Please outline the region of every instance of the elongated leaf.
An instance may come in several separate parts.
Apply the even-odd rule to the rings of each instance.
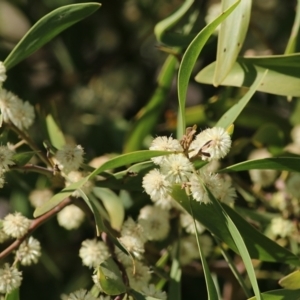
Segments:
[[[123,223],[125,214],[124,209],[123,203],[122,203],[120,198],[112,191],[108,189],[104,188],[94,187],[93,192],[102,202],[109,215],[111,227],[118,231],[120,231],[121,227]]]
[[[285,54],[290,54],[296,52],[296,48],[297,40],[299,37],[300,18],[300,0],[298,0],[297,3],[296,17],[295,18],[291,33],[287,46],[285,50]]]
[[[181,276],[182,272],[180,267],[179,256],[180,242],[174,246],[172,250],[173,250],[172,262],[170,274],[170,280],[169,285],[168,296],[170,299],[177,300],[181,300]]]
[[[222,204],[223,209],[224,209],[239,230],[240,233],[243,238],[251,258],[258,259],[262,261],[277,262],[281,262],[300,266],[300,261],[298,257],[265,236],[249,224],[235,211],[226,205]],[[191,201],[191,206],[194,213],[194,217],[222,241],[226,243],[229,247],[237,253],[239,252],[235,243],[227,226],[226,219],[223,213],[213,205],[209,204],[205,205],[195,201]],[[175,186],[173,189],[172,196],[176,201],[188,211],[189,211],[189,200],[184,190],[182,190],[180,186]]]
[[[131,129],[126,138],[123,151],[125,153],[136,151],[142,148],[145,137],[151,133],[156,125],[159,118],[163,109],[168,98],[167,96],[171,87],[175,72],[176,68],[177,62],[176,58],[170,55],[166,60],[160,72],[158,80],[158,85],[153,95],[150,100],[144,108],[138,113],[135,121]]]
[[[51,114],[47,115],[45,122],[46,121],[47,130],[50,141],[53,146],[58,149],[61,149],[66,143],[64,136],[60,128],[59,127]]]
[[[178,125],[177,138],[181,138],[185,131],[186,124],[185,119],[185,108],[187,88],[191,74],[197,59],[202,49],[209,38],[214,32],[216,27],[236,8],[240,1],[239,0],[227,10],[223,13],[216,19],[205,27],[194,39],[190,44],[183,56],[179,69],[178,78],[178,94],[179,104],[178,121]]]
[[[90,15],[100,8],[101,4],[97,3],[82,3],[80,4],[74,4],[61,7],[53,11],[42,18],[33,26],[15,47],[10,53],[8,57],[5,59],[4,64],[8,70],[40,48],[45,44],[51,40],[61,32],[76,23]]]
[[[300,82],[300,74],[299,70],[300,62],[300,54],[299,54],[270,56],[251,58],[238,58],[237,62],[234,64],[227,77],[222,81],[221,85],[241,87],[241,86],[250,87],[253,83],[258,74],[263,74],[267,68],[269,70],[263,82],[258,88],[257,90],[273,94],[288,96],[300,96],[300,92],[299,88]],[[204,68],[196,75],[195,80],[200,83],[213,84],[213,77],[215,70],[216,63],[214,61],[213,63]]]
[[[263,293],[262,294],[262,299],[265,300],[293,300],[291,299],[299,300],[300,298],[300,290],[292,290],[281,289],[277,290],[274,290]],[[255,297],[252,297],[247,300],[254,300],[258,299]]]
[[[190,8],[194,2],[194,0],[186,0],[177,11],[172,14],[168,17],[161,21],[155,26],[154,31],[156,38],[160,43],[164,43],[171,46],[180,46],[186,44],[191,41],[192,38],[190,36],[186,36],[178,34],[173,34],[169,32],[182,18],[187,12]]]
[[[216,288],[214,282],[213,278],[208,266],[204,253],[200,244],[195,221],[193,212],[191,209],[191,214],[194,220],[194,225],[195,231],[197,234],[196,236],[198,248],[202,264],[206,283],[208,298],[210,300],[218,300],[219,298],[219,296]],[[189,199],[190,201],[192,200],[190,199]]]
[[[144,151],[139,151],[121,155],[113,158],[105,163],[100,167],[94,171],[88,176],[75,183],[74,183],[67,187],[62,190],[62,191],[55,195],[48,201],[42,205],[36,208],[34,212],[34,217],[37,217],[45,213],[53,208],[59,204],[64,199],[68,197],[75,191],[83,186],[88,180],[92,179],[100,173],[108,170],[116,168],[133,163],[142,161],[150,159],[152,157],[170,154],[170,152],[166,151],[153,151],[148,150]]]
[[[22,166],[29,162],[31,158],[32,158],[34,154],[35,156],[35,152],[34,151],[31,151],[27,152],[17,153],[13,156],[13,160],[18,166]]]
[[[217,54],[216,65],[213,82],[214,86],[218,86],[222,82],[229,72],[235,62],[243,44],[248,28],[250,19],[252,0],[242,0],[238,6],[235,10],[221,25],[218,40]],[[232,0],[222,0],[222,11],[223,11],[230,7],[236,1]]]
[[[123,293],[126,291],[126,287],[123,281],[122,275],[117,265],[112,258],[108,258],[108,259],[99,265],[97,272],[98,279],[102,290],[107,294],[110,295],[118,295]]]
[[[159,300],[161,299],[148,296],[146,296],[142,294],[141,293],[134,290],[131,290],[130,293],[133,297],[134,295],[134,299],[137,300]]]
[[[5,300],[17,300],[21,299],[19,297],[19,288],[18,288],[16,289],[15,289],[9,293],[5,295]]]
[[[219,171],[220,172],[241,171],[245,171],[253,169],[257,169],[264,170],[262,169],[276,170],[283,171],[300,172],[300,158],[294,157],[278,157],[276,158],[268,158],[255,160],[251,160],[243,162],[230,166]]]
[[[290,274],[289,274],[283,278],[279,281],[280,286],[281,286],[284,288],[291,290],[300,290],[300,270],[298,270],[294,272]]]
[[[250,280],[253,291],[258,300],[261,300],[260,290],[259,289],[254,269],[248,250],[246,246],[243,238],[240,232],[235,225],[230,217],[227,213],[222,207],[220,203],[215,198],[211,192],[206,187],[209,197],[215,207],[221,211],[224,216],[226,220],[225,226],[227,226],[232,238],[234,241],[240,255],[241,256],[245,266],[248,275]]]
[[[260,74],[256,79],[252,86],[250,88],[248,92],[240,99],[238,103],[237,103],[228,110],[220,119],[215,126],[218,127],[222,127],[226,130],[230,125],[234,123],[234,122],[248,103],[255,92],[262,83],[267,73],[267,69],[264,74]]]

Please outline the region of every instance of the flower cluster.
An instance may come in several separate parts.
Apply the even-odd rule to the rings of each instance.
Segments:
[[[13,156],[16,153],[8,147],[6,146],[0,146],[0,188],[2,188],[3,187],[5,182],[4,177],[4,173],[9,170],[9,166],[14,165]]]
[[[231,204],[236,196],[234,188],[231,185],[230,179],[210,172],[205,167],[197,171],[194,167],[192,161],[198,158],[207,161],[214,161],[224,157],[229,152],[231,145],[231,140],[229,135],[223,128],[217,127],[204,130],[194,138],[195,129],[188,129],[186,134],[180,142],[170,137],[158,137],[154,139],[149,150],[163,150],[175,152],[169,155],[156,157],[151,160],[160,167],[152,170],[143,177],[143,186],[146,192],[150,197],[152,201],[163,208],[167,209],[171,207],[170,202],[170,193],[174,184],[179,184],[189,187],[194,200],[206,204],[210,202],[210,197],[206,188],[210,190],[216,199]]]

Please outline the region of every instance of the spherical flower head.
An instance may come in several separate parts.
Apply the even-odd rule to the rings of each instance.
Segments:
[[[11,267],[10,268],[8,264],[5,264],[3,268],[0,268],[0,293],[4,294],[9,293],[15,289],[19,287],[20,287],[22,279],[22,273],[15,268],[16,267]]]
[[[205,186],[208,188],[215,198],[219,199],[222,186],[222,183],[219,176],[216,174],[204,172],[199,171],[201,172],[198,174],[193,174],[190,178],[190,187],[192,194],[193,198],[197,201],[202,203],[207,204],[211,202],[209,195],[205,187]]]
[[[21,122],[21,125],[18,127],[21,129],[27,129],[33,124],[35,117],[34,107],[28,102],[27,101],[22,103],[22,110],[19,111],[19,118]]]
[[[157,200],[153,201],[155,206],[157,206],[165,210],[170,210],[172,208],[176,208],[177,210],[180,206],[181,209],[181,206],[169,195],[165,196],[167,197],[162,197]]]
[[[249,170],[249,175],[251,179],[251,180],[254,184],[258,184],[263,187],[267,187],[273,184],[277,176],[278,172],[275,170],[266,170],[252,169],[254,170]],[[271,156],[270,152],[266,149],[264,148],[260,148],[262,149],[256,149],[251,152],[248,158],[250,160],[258,159],[262,159],[271,157]]]
[[[174,152],[174,151],[178,152],[182,152],[183,151],[182,146],[181,146],[179,141],[171,137],[161,136],[162,137],[158,137],[153,140],[149,149],[152,150],[157,150]],[[155,164],[160,165],[163,163],[166,157],[167,156],[158,156],[160,157],[155,157],[151,159]]]
[[[60,226],[64,227],[65,229],[70,230],[76,229],[83,223],[85,216],[84,212],[74,204],[71,204],[62,209],[57,215],[57,220]]]
[[[85,289],[81,289],[79,290],[74,292],[68,295],[61,295],[61,299],[64,300],[98,300],[86,290]]]
[[[191,152],[189,154],[190,158],[199,156],[203,160],[207,160],[209,161],[215,159],[219,159],[225,157],[229,151],[231,146],[231,140],[230,136],[227,131],[220,127],[213,127],[202,131],[201,133],[197,135],[195,140],[191,143],[190,148]]]
[[[151,274],[149,268],[138,261],[136,261],[134,266],[130,266],[126,267],[126,271],[129,281],[130,288],[140,291],[146,287],[151,279]]]
[[[6,79],[7,78],[6,73],[6,68],[3,62],[1,60],[0,63],[0,87],[2,84]]]
[[[152,297],[156,299],[165,300],[167,300],[167,295],[165,291],[161,291],[157,290],[156,289],[154,284],[150,284],[150,285],[143,287],[143,290],[142,288],[141,293],[145,295],[145,296]]]
[[[42,205],[53,197],[53,193],[50,189],[46,188],[44,189],[37,189],[32,191],[29,195],[29,200],[31,204],[34,208],[36,208]]]
[[[139,224],[142,226],[144,233],[148,240],[152,241],[153,240],[157,241],[162,240],[166,238],[168,234],[170,229],[169,216],[169,212],[160,208],[156,206],[151,206],[149,205],[142,208],[139,215],[138,220]]]
[[[4,173],[1,173],[0,171],[0,188],[4,188],[3,187],[5,183]]]
[[[15,164],[12,159],[15,152],[7,147],[8,146],[0,146],[0,174],[2,174],[4,172],[9,170],[9,166]]]
[[[9,236],[4,232],[3,228],[0,228],[0,244],[5,242],[5,241],[9,239]]]
[[[298,199],[300,199],[300,188],[299,190],[300,182],[300,174],[296,173],[291,173],[287,180],[286,185],[286,190],[289,194]]]
[[[194,234],[196,233],[195,228],[193,217],[189,214],[185,212],[184,212],[180,214],[180,222],[181,226],[185,229],[187,233]],[[197,233],[201,234],[202,233],[205,231],[205,227],[196,220],[195,221],[197,232]]]
[[[75,146],[76,147],[69,145],[65,145],[62,149],[57,151],[55,155],[55,159],[56,159],[58,163],[58,167],[67,174],[69,172],[78,170],[80,166],[83,162],[83,158],[84,152],[83,148],[79,145]]]
[[[41,255],[41,247],[40,242],[32,237],[30,237],[30,238],[22,243],[16,253],[16,256],[22,265],[27,266],[37,263],[39,258]]]
[[[84,265],[89,267],[92,268],[92,267],[96,268],[110,256],[108,249],[105,243],[95,240],[86,240],[82,242],[82,244],[79,253],[80,258],[81,258]]]
[[[293,223],[289,220],[283,219],[282,217],[278,217],[271,220],[270,229],[273,234],[273,235],[283,237],[281,238],[285,238],[289,236],[295,231],[295,227]]]
[[[161,173],[166,176],[165,177],[171,184],[178,183],[184,183],[188,181],[190,176],[192,175],[193,169],[194,171],[193,165],[189,160],[189,159],[182,154],[172,154],[168,156],[167,156],[164,162],[161,166]]]
[[[237,196],[235,188],[232,185],[231,180],[229,176],[225,177],[224,178],[220,177],[220,183],[218,191],[218,195],[216,195],[216,198],[222,202],[227,204],[228,205],[232,206],[234,203],[234,201]]]
[[[169,182],[165,177],[158,169],[153,169],[155,170],[152,170],[144,176],[142,185],[146,192],[154,202],[158,201],[158,200],[166,198],[171,190],[171,186]]]
[[[26,234],[28,232],[31,222],[30,220],[23,216],[18,212],[17,212],[13,214],[9,214],[4,218],[3,223],[3,231],[8,235],[14,238],[20,238]]]
[[[15,119],[16,112],[18,112],[22,103],[18,97],[12,93],[4,89],[0,89],[0,108],[2,116],[4,122],[8,123],[11,122],[15,125],[15,121],[19,122],[20,121]]]
[[[141,240],[143,242],[147,241],[144,235],[144,231],[140,224],[136,223],[130,216],[123,224],[121,230],[121,236],[123,237],[127,236],[131,236]]]

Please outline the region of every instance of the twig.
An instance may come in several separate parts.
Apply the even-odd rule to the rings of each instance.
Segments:
[[[8,255],[14,250],[18,248],[23,241],[29,236],[40,226],[49,219],[55,215],[65,207],[71,203],[72,199],[68,197],[55,207],[43,215],[32,221],[28,231],[24,236],[18,239],[16,239],[13,243],[0,253],[0,260],[4,258]]]

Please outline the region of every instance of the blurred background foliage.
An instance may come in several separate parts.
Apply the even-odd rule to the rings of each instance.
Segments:
[[[167,55],[160,49],[153,32],[154,26],[161,20],[167,17],[182,4],[183,0],[103,0],[101,10],[63,32],[59,36],[8,72],[5,87],[34,105],[39,114],[38,120],[30,130],[30,134],[41,145],[46,134],[44,121],[47,113],[52,112],[69,142],[74,141],[84,147],[87,161],[111,153],[122,153],[126,141],[126,137],[138,113],[152,96],[156,87],[156,78]],[[42,258],[38,265],[24,269],[24,279],[21,289],[21,299],[58,299],[62,292],[69,292],[80,287],[91,287],[90,271],[82,265],[78,252],[82,240],[95,237],[94,227],[90,225],[92,217],[79,230],[67,231],[59,227],[55,218],[41,227],[33,234],[41,241],[43,249]],[[235,146],[227,159],[232,163],[246,160],[251,150],[259,146],[265,146],[275,153],[282,153],[285,145],[290,142],[290,131],[293,125],[300,123],[299,100],[288,101],[285,97],[257,92],[235,124],[234,140]],[[241,55],[267,55],[284,53],[294,20],[296,1],[265,0],[254,0],[249,30]],[[3,61],[14,46],[32,25],[43,16],[58,7],[79,2],[72,0],[0,0],[0,60]],[[188,89],[187,104],[187,125],[196,123],[201,129],[213,125],[218,119],[246,90],[235,88],[215,88],[211,86],[198,84],[192,80]],[[47,187],[47,178],[30,173],[24,177],[17,173],[10,172],[6,179],[8,183],[1,191],[0,202],[0,218],[10,211],[19,211],[31,218],[33,210],[27,199],[31,189]],[[152,130],[152,135],[175,134],[177,103],[176,80],[175,76],[165,104],[164,111],[159,117],[159,122]],[[193,295],[202,294],[206,287],[201,273],[187,268],[182,281],[184,299],[194,299]],[[215,35],[207,43],[196,66],[194,75],[202,68],[215,60],[217,40]],[[204,25],[209,15],[213,14],[213,5],[219,1],[199,0],[194,3],[200,12],[197,25],[199,31]],[[135,214],[148,200],[145,194],[136,201],[134,193],[122,196],[128,214]],[[268,126],[269,141],[260,139],[264,126]],[[273,281],[265,279],[265,286],[262,290],[275,288]],[[143,143],[145,150],[149,144],[150,136],[145,136]],[[219,270],[225,268],[223,276],[230,274],[229,267],[219,266]],[[282,271],[274,264],[265,268]],[[241,173],[242,179],[248,181],[248,173]]]

